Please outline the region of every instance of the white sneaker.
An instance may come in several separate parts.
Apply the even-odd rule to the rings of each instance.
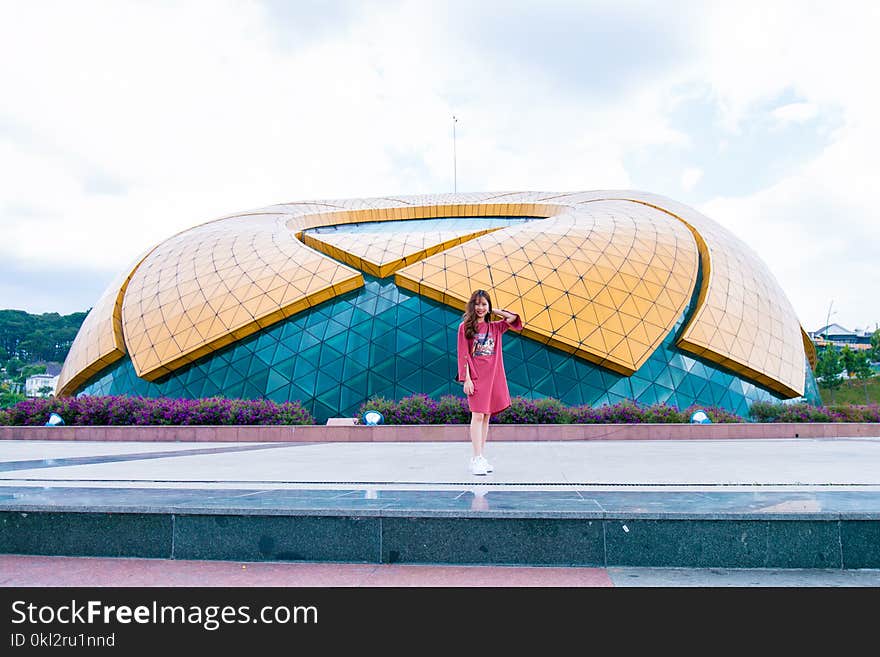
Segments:
[[[481,457],[473,457],[471,460],[470,468],[472,475],[483,475],[483,476],[487,474],[487,470],[485,466],[485,460]]]
[[[487,473],[490,473],[494,471],[494,467],[492,465],[483,455],[479,457],[482,461],[485,469]]]

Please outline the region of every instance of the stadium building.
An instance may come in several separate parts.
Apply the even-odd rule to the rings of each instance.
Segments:
[[[300,401],[318,420],[351,415],[372,395],[396,400],[415,393],[463,395],[456,381],[456,332],[466,302],[474,289],[490,290],[494,306],[520,313],[526,329],[505,335],[504,356],[511,395],[556,398],[569,405],[600,405],[626,400],[647,404],[719,406],[745,416],[755,400],[819,399],[811,367],[816,352],[779,284],[756,254],[728,230],[688,206],[657,195],[632,191],[594,191],[573,193],[527,192],[452,194],[288,203],[223,217],[177,234],[143,254],[112,283],[90,311],[69,353],[58,382],[59,395],[114,394],[200,398],[214,396]]]

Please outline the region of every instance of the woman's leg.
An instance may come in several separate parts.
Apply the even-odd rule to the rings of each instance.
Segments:
[[[485,449],[486,443],[488,439],[488,431],[490,418],[490,414],[486,413],[483,417],[481,425],[481,447],[480,451],[481,455]]]
[[[488,420],[488,415],[482,413],[472,412],[472,416],[470,426],[470,437],[472,442],[473,456],[481,456],[484,444],[483,429],[483,419],[485,416]]]

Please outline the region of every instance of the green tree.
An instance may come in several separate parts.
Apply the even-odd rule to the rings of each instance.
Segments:
[[[25,397],[23,394],[12,392],[8,382],[0,382],[0,408],[6,408],[14,405],[21,401],[25,401]]]
[[[878,329],[871,335],[871,356],[872,360],[876,361],[880,360],[880,329]]]
[[[824,348],[819,356],[816,371],[817,376],[820,380],[823,387],[830,390],[832,404],[834,401],[834,391],[841,386],[842,381],[839,377],[843,370],[843,364],[837,351],[834,347],[829,345]]]
[[[20,310],[0,310],[0,346],[5,350],[8,355],[13,356],[18,354],[20,341],[26,337],[33,329],[34,320],[32,315]]]
[[[865,403],[868,404],[870,403],[868,391],[868,380],[873,377],[873,371],[870,365],[870,358],[867,350],[858,352],[852,373],[858,380],[863,382],[865,393]]]
[[[24,362],[17,358],[12,358],[5,363],[7,377],[14,379],[18,379],[21,369],[25,366]]]
[[[65,359],[74,339],[86,316],[86,312],[74,313],[62,316],[57,313],[29,314],[23,310],[0,310],[0,354],[4,354],[2,360],[18,358],[27,363],[38,361],[61,362]]]
[[[840,358],[842,366],[850,377],[853,376],[857,355],[855,351],[848,346],[844,346],[840,353]]]

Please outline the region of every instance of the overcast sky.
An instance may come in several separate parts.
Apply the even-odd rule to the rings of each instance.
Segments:
[[[112,279],[144,250],[181,230],[225,214],[296,200],[449,192],[453,190],[452,118],[456,114],[458,191],[635,189],[665,195],[691,205],[732,230],[763,258],[788,295],[807,331],[824,326],[832,301],[831,320],[853,330],[880,324],[878,191],[880,187],[880,2],[732,1],[716,2],[529,1],[469,2],[303,0],[89,1],[0,0],[0,308],[67,313],[89,309]]]

